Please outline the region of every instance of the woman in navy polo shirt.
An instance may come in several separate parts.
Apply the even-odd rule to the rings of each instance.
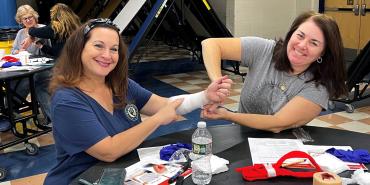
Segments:
[[[50,89],[52,94],[51,105],[51,112],[53,124],[53,132],[57,154],[56,164],[49,172],[45,180],[44,184],[56,185],[61,184],[69,184],[72,179],[99,161],[112,162],[133,150],[160,126],[168,124],[175,120],[178,114],[183,114],[205,104],[222,102],[228,94],[232,81],[226,77],[222,77],[210,84],[206,90],[199,93],[182,96],[184,98],[173,100],[155,95],[128,78],[128,64],[126,60],[126,48],[120,36],[118,28],[108,19],[97,19],[88,22],[74,32],[67,41],[58,62],[55,67],[52,79],[50,83]],[[142,122],[140,118],[140,113],[150,116]]]

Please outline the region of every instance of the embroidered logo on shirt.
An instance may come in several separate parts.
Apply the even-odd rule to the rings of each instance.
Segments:
[[[134,104],[127,104],[125,108],[125,113],[127,118],[128,118],[132,121],[137,121],[139,116],[139,112],[137,108]]]

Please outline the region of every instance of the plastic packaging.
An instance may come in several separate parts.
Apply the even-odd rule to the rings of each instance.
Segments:
[[[301,127],[293,129],[293,135],[295,135],[297,139],[301,140],[303,143],[310,142],[314,142],[313,138],[310,135],[310,134]]]

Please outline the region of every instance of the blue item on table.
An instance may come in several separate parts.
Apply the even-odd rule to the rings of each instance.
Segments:
[[[18,61],[19,62],[6,62],[0,67],[4,68],[7,68],[13,66],[22,66],[22,63]]]
[[[188,149],[191,150],[192,148],[193,147],[189,144],[183,143],[178,143],[174,144],[171,144],[162,148],[160,151],[160,159],[163,160],[169,161],[169,160],[173,153],[182,148]]]
[[[357,149],[352,151],[350,150],[344,151],[346,150],[331,148],[325,151],[335,156],[343,161],[354,162],[358,163],[362,163],[366,164],[370,163],[370,154],[367,150],[363,149]]]

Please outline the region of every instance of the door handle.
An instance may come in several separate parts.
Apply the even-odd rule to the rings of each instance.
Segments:
[[[362,16],[366,16],[366,5],[365,0],[362,1],[364,1],[362,5],[361,6],[361,14]]]
[[[359,4],[355,4],[357,5],[354,5],[353,12],[354,10],[354,15],[357,16],[359,15]]]

